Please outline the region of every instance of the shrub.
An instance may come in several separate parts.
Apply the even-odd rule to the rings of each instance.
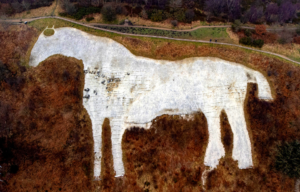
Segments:
[[[24,9],[22,5],[20,5],[22,4],[17,1],[13,1],[11,4],[11,5],[15,12],[19,13],[20,12],[24,11]]]
[[[239,20],[235,20],[233,24],[232,25],[232,29],[234,32],[238,32],[240,29],[241,25],[241,21]]]
[[[190,9],[186,11],[185,14],[186,21],[190,23],[191,22],[193,21],[195,15],[194,10]]]
[[[124,25],[125,23],[125,19],[124,19],[120,21],[119,24],[120,25]],[[133,24],[130,20],[126,19],[128,20],[128,25],[133,25]]]
[[[125,23],[125,19],[124,19],[120,21],[119,24],[120,25],[124,25]]]
[[[123,12],[123,7],[119,5],[116,7],[116,14],[121,15]]]
[[[10,6],[8,6],[5,10],[5,14],[9,16],[13,14],[14,12],[13,8]]]
[[[255,47],[262,48],[263,44],[264,46],[264,41],[262,39],[258,39],[253,41],[253,46]]]
[[[140,16],[144,19],[148,19],[148,15],[146,11],[143,9],[140,14]]]
[[[299,141],[296,140],[291,142],[286,142],[282,144],[277,145],[277,148],[275,158],[275,168],[285,174],[292,178],[299,178],[300,176],[300,163],[299,165],[300,157],[300,145]]]
[[[300,35],[300,25],[298,25],[296,31],[297,35]]]
[[[70,0],[64,0],[60,1],[61,6],[66,12],[66,13],[70,14],[74,14],[76,11],[76,9],[73,3],[70,2]]]
[[[129,20],[128,21],[128,25],[131,25],[132,27],[133,23]]]
[[[280,44],[284,44],[292,42],[294,35],[293,33],[289,31],[284,30],[280,32],[279,33],[279,37],[278,41]]]
[[[172,20],[171,23],[175,28],[178,24],[178,21],[176,20]]]
[[[251,46],[252,45],[252,41],[251,37],[244,37],[240,39],[239,42],[241,44],[247,45]]]
[[[183,9],[181,9],[175,12],[174,13],[174,17],[177,21],[182,22],[184,22],[186,18],[185,17],[185,11],[184,13]]]
[[[251,37],[252,33],[251,30],[247,29],[244,31],[244,33],[247,37]]]
[[[103,18],[104,21],[106,22],[110,22],[116,20],[116,13],[112,6],[108,5],[106,6],[104,6],[101,11]]]
[[[174,18],[172,17],[174,16],[170,13],[166,11],[164,11],[164,19]]]
[[[153,11],[150,18],[151,18],[151,21],[157,22],[165,20],[164,19],[164,15],[162,10],[153,10]]]
[[[241,44],[245,45],[252,46],[260,48],[264,45],[264,41],[261,39],[254,40],[250,37],[244,37],[240,39],[239,42]]]
[[[294,37],[293,42],[293,43],[300,44],[300,36],[296,36],[298,37]]]
[[[0,82],[11,76],[11,72],[8,68],[7,65],[3,64],[3,63],[0,59]]]
[[[88,22],[94,20],[94,17],[87,17],[86,20]]]
[[[281,36],[278,40],[278,43],[284,45],[282,44],[286,44],[288,42],[286,38],[282,37]]]
[[[77,20],[83,19],[82,18],[86,15],[88,15],[93,13],[97,13],[101,11],[101,9],[97,7],[82,7],[78,9],[79,10],[70,16],[72,17]]]
[[[266,34],[267,34],[266,27],[265,25],[256,25],[255,28],[255,33],[260,36],[262,36]]]
[[[66,17],[70,15],[67,13],[59,13],[59,16],[64,17]]]

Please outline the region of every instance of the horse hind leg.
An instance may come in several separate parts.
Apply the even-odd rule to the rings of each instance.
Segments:
[[[116,173],[115,177],[123,176],[125,172],[124,170],[124,166],[122,158],[122,148],[121,143],[122,145],[123,125],[123,120],[117,119],[112,119],[111,122],[111,131],[112,135],[111,139],[112,141],[112,145],[113,161],[114,169]]]
[[[238,160],[238,165],[240,169],[243,169],[248,168],[253,166],[251,149],[251,145],[249,135],[247,130],[246,123],[244,115],[243,105],[242,104],[238,106],[233,106],[226,109],[226,111],[229,121],[233,134],[233,149],[232,156],[234,160]]]
[[[212,109],[204,113],[207,119],[209,136],[209,140],[205,155],[204,164],[213,168],[216,168],[219,163],[220,158],[224,156],[225,156],[225,152],[221,139],[220,120],[220,114],[221,110]]]
[[[93,130],[94,148],[94,176],[95,180],[99,180],[100,179],[101,171],[101,167],[102,149],[102,129],[103,119],[99,120],[101,121],[94,122],[92,125],[93,126]]]

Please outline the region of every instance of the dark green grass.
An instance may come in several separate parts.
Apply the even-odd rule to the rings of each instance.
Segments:
[[[124,33],[133,34],[149,35],[160,36],[175,38],[191,39],[202,40],[208,40],[212,39],[213,41],[217,40],[219,42],[226,42],[231,43],[232,41],[226,31],[226,28],[202,28],[192,31],[182,31],[164,30],[148,28],[128,27],[108,26],[104,26],[96,25],[96,27],[115,31]]]

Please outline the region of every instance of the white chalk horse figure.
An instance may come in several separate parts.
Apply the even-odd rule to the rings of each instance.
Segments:
[[[90,116],[92,123],[95,156],[94,167],[94,177],[99,178],[101,170],[101,136],[103,119],[108,117],[111,123],[113,160],[116,176],[124,176],[124,168],[122,159],[121,140],[125,129],[134,126],[149,128],[153,119],[163,114],[178,115],[191,114],[198,111],[202,111],[207,119],[209,135],[209,141],[204,159],[205,165],[215,168],[218,164],[220,158],[226,154],[221,141],[220,120],[220,114],[222,110],[226,112],[234,135],[233,144],[233,159],[238,160],[239,169],[249,168],[253,166],[250,141],[246,125],[243,108],[248,82],[258,83],[258,98],[266,100],[272,100],[271,90],[265,77],[260,73],[242,65],[214,58],[192,58],[176,61],[155,60],[134,55],[122,45],[108,38],[94,36],[73,28],[60,28],[55,30],[55,34],[51,36],[40,35],[31,52],[30,65],[35,66],[52,55],[59,54],[79,59],[83,61],[85,72],[85,87],[83,103]]]

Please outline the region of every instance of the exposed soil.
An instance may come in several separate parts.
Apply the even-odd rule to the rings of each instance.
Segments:
[[[34,37],[22,39],[20,34],[26,31],[0,33],[0,39],[10,39],[10,33],[21,39],[20,45],[16,37],[13,44],[0,40],[0,47],[4,50],[1,67],[0,116],[1,120],[0,129],[0,163],[2,167],[0,179],[6,181],[0,183],[0,191],[60,191],[135,191],[203,191],[201,176],[205,168],[203,163],[208,137],[206,118],[201,112],[195,114],[188,120],[179,116],[170,116],[164,115],[153,120],[153,126],[148,130],[133,128],[125,132],[122,143],[125,172],[125,176],[120,178],[113,177],[109,120],[105,120],[103,127],[103,138],[102,181],[93,181],[92,175],[93,165],[93,145],[91,124],[88,116],[82,105],[83,74],[82,63],[76,59],[56,56],[50,58],[34,69],[25,68],[13,60],[15,51],[20,50],[20,55],[26,55],[27,46]],[[210,56],[240,63],[261,72],[267,77],[272,88],[273,94],[276,99],[270,103],[257,99],[257,85],[248,83],[248,91],[245,106],[246,120],[252,146],[254,169],[239,170],[236,162],[231,158],[233,137],[225,112],[221,114],[222,141],[225,147],[226,155],[221,161],[219,166],[208,174],[205,188],[210,191],[294,191],[294,181],[276,171],[273,167],[275,146],[277,141],[287,141],[300,138],[299,124],[300,102],[299,98],[300,92],[300,68],[277,59],[254,53],[226,47],[202,46],[191,43],[166,43],[156,44],[134,38],[125,39],[121,38],[119,41],[136,54],[153,58],[174,60],[194,56]],[[143,42],[145,46],[136,46]]]

